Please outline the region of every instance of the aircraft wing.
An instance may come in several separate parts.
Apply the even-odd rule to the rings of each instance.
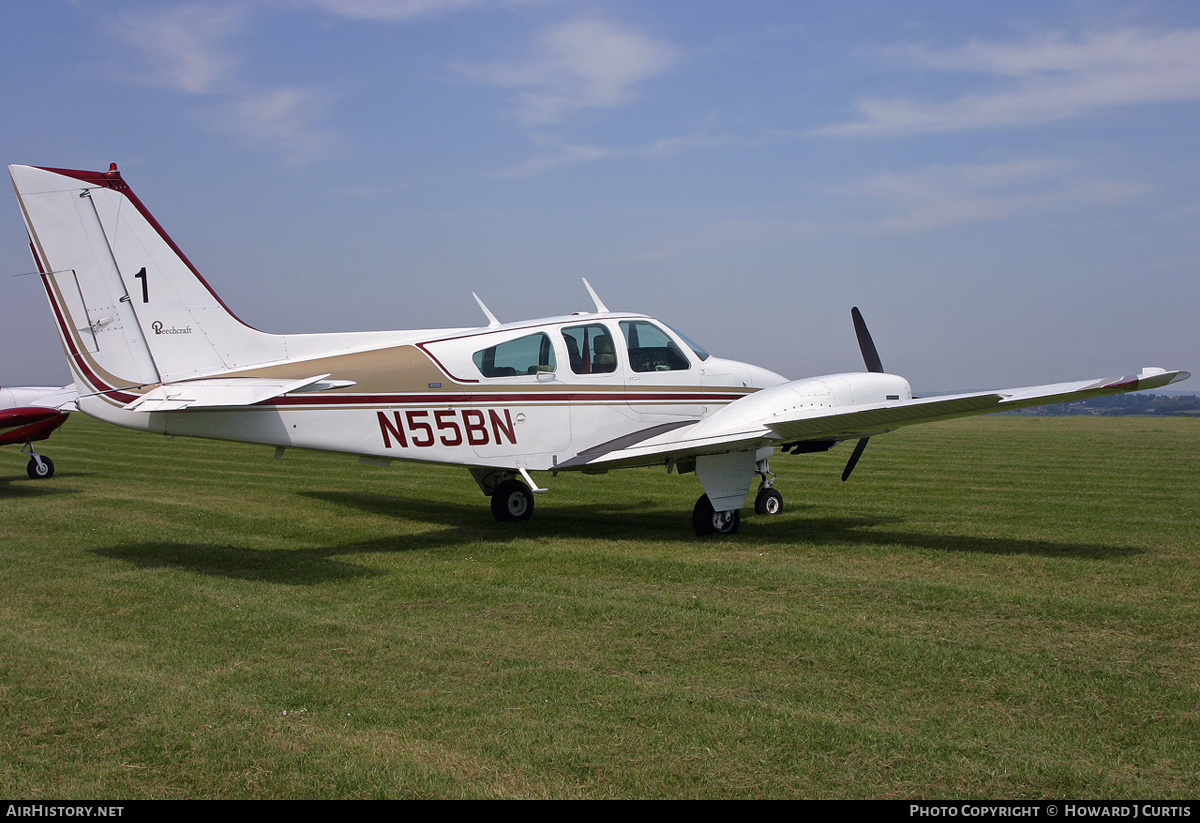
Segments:
[[[1146,369],[1138,375],[1105,380],[1091,380],[925,398],[897,399],[833,406],[804,404],[806,379],[766,389],[733,402],[699,422],[662,425],[587,449],[556,468],[594,471],[650,465],[707,454],[715,454],[782,445],[804,451],[802,443],[832,443],[877,435],[910,425],[1162,387],[1189,378],[1189,372]],[[844,375],[840,378],[900,379],[889,375]]]
[[[163,384],[124,406],[126,410],[145,412],[176,411],[191,408],[209,408],[254,405],[290,392],[325,390],[353,385],[351,381],[327,381],[329,373],[296,380],[278,380],[266,378],[215,378]]]

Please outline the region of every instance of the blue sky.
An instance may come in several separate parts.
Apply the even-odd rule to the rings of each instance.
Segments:
[[[112,162],[229,305],[249,324],[274,332],[482,325],[472,290],[505,322],[592,308],[579,278],[587,277],[611,309],[649,312],[681,328],[715,353],[763,365],[792,378],[862,368],[848,310],[861,306],[887,369],[908,377],[918,391],[979,389],[1128,374],[1145,365],[1200,370],[1195,330],[1200,294],[1200,6],[1192,2],[781,2],[485,0],[274,0],[194,3],[49,0],[6,7],[0,140],[4,162],[100,170]],[[8,277],[33,269],[14,197],[0,211],[0,383],[64,383],[68,375],[36,277]]]

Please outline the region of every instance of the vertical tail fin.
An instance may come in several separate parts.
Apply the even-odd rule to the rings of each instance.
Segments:
[[[79,390],[95,392],[188,379],[287,358],[281,338],[247,327],[228,310],[120,177],[114,166],[109,172],[92,172],[10,165],[9,169],[61,336],[76,377],[88,383]]]

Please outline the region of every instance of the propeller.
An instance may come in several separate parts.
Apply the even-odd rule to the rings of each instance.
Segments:
[[[883,373],[884,369],[872,338],[860,311],[857,307],[853,307],[851,312],[856,334],[865,364],[868,372]],[[840,477],[843,482],[847,481],[866,447],[869,437],[859,439]]]
[[[860,311],[857,307],[853,307],[851,312],[856,334],[868,372],[883,373],[884,371],[877,350]]]
[[[841,476],[842,482],[846,482],[861,456],[869,440],[868,436],[860,439],[859,439]]]

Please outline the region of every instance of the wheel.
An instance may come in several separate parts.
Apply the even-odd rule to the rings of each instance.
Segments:
[[[497,521],[504,522],[523,521],[529,519],[533,513],[534,503],[533,495],[529,487],[519,481],[511,479],[502,482],[495,489],[491,497],[491,510]]]
[[[783,509],[783,498],[781,493],[773,488],[761,488],[757,495],[755,502],[755,513],[761,515],[777,515],[781,513]]]
[[[48,457],[40,456],[41,464],[36,458],[31,458],[27,465],[27,474],[32,479],[47,479],[53,476],[54,472],[54,464]]]
[[[707,536],[715,534],[731,535],[736,533],[740,524],[740,510],[736,510],[720,512],[715,511],[706,493],[699,498],[693,510],[693,526],[697,536]]]

